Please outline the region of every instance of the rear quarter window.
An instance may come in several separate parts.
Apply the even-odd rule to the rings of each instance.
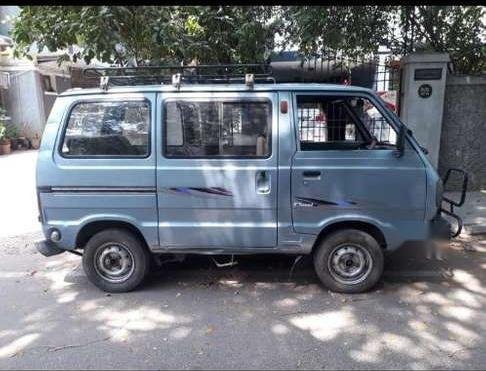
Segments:
[[[60,150],[62,157],[147,157],[150,153],[150,105],[148,101],[130,101],[80,102],[73,106],[68,116]]]

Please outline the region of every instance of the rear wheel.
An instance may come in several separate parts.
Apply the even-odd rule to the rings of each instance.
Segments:
[[[372,288],[380,279],[383,271],[384,259],[382,249],[376,240],[369,234],[360,230],[350,229],[342,229],[331,234],[323,240],[315,252],[314,257],[314,264],[315,270],[321,281],[324,285],[333,291],[343,293],[357,293],[364,292]]]
[[[120,229],[106,229],[92,236],[85,247],[83,255],[83,267],[86,274],[91,282],[101,289],[108,292],[127,292],[132,290],[138,286],[146,276],[150,267],[150,256],[138,238],[132,233],[126,230]]]

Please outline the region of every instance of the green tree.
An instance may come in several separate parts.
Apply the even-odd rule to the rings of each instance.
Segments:
[[[425,50],[449,53],[457,71],[464,73],[486,72],[486,36],[485,25],[482,20],[485,16],[484,7],[476,6],[402,6],[400,10],[400,17],[398,22],[400,29],[400,38],[391,40],[390,46],[397,53],[407,53],[413,51]]]
[[[104,62],[123,64],[130,60],[135,60],[137,64],[189,63],[194,60],[200,63],[257,63],[265,61],[276,45],[275,34],[281,34],[281,48],[286,49],[295,45],[304,56],[336,54],[348,57],[361,57],[374,54],[382,44],[390,48],[394,54],[399,55],[418,50],[429,50],[449,53],[458,72],[470,73],[484,71],[486,67],[484,8],[479,6],[291,6],[287,7],[241,6],[24,6],[15,24],[12,35],[17,45],[15,55],[29,55],[31,46],[34,41],[41,50],[45,46],[51,51],[68,49],[76,44],[80,49],[63,57],[75,60],[82,58],[87,62],[95,58]]]
[[[318,55],[341,54],[350,57],[355,57],[368,55],[377,51],[380,45],[386,44],[389,31],[389,24],[391,20],[393,7],[389,6],[293,6],[284,8],[283,12],[286,23],[284,29],[284,38],[296,45],[305,56]]]
[[[482,72],[486,71],[485,26],[482,20],[485,14],[484,7],[476,6],[321,6],[317,7],[305,6],[286,7],[284,13],[286,22],[284,39],[292,41],[305,56],[328,54],[342,54],[349,57],[362,57],[375,53],[381,45],[389,47],[396,56],[414,51],[425,50],[449,53],[457,71],[465,73]]]
[[[209,62],[238,63],[257,63],[266,60],[274,48],[274,35],[281,27],[281,21],[271,19],[275,9],[263,6],[245,7],[235,7],[231,6],[217,7],[205,7],[193,7],[189,9],[191,16],[199,30],[196,45],[200,46],[196,54],[198,59]]]
[[[87,63],[94,58],[104,62],[114,62],[122,64],[133,58],[139,64],[152,64],[189,62],[195,59],[201,63],[260,62],[264,60],[273,48],[273,41],[278,21],[270,21],[272,10],[268,7],[194,6],[190,7],[174,6],[170,7],[154,6],[24,6],[14,26],[12,36],[17,44],[16,55],[30,55],[31,44],[35,42],[40,50],[45,46],[51,51],[68,49],[72,45],[77,45],[80,49],[72,55],[65,54],[64,58],[83,58]]]

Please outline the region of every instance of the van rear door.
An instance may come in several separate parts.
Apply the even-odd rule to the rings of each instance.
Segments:
[[[158,122],[159,144],[157,167],[157,184],[160,245],[166,249],[191,248],[203,248],[274,247],[277,242],[277,125],[276,93],[268,92],[225,92],[199,93],[163,93],[157,98],[160,115]]]

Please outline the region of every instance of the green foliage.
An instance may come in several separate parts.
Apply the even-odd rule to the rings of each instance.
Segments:
[[[40,51],[45,45],[50,51],[65,50],[76,44],[79,49],[61,58],[75,60],[83,58],[87,63],[94,58],[104,62],[122,64],[133,61],[139,64],[200,63],[257,63],[265,61],[276,46],[275,35],[280,34],[282,42],[280,46],[285,49],[295,45],[305,57],[320,54],[340,54],[350,57],[361,57],[375,53],[380,45],[387,46],[397,55],[417,50],[430,50],[450,53],[457,70],[466,73],[485,71],[486,60],[484,43],[485,27],[480,18],[484,17],[484,8],[477,6],[291,6],[281,7],[259,6],[24,6],[14,26],[12,35],[16,43],[15,55],[31,55],[31,45],[35,42]]]
[[[18,137],[19,135],[19,131],[16,126],[15,126],[12,124],[8,125],[7,123],[5,126],[6,127],[5,134],[5,138],[8,139],[13,139]]]
[[[0,142],[7,142],[11,139],[17,138],[18,134],[18,133],[16,129],[13,125],[9,125],[2,123],[0,123]]]
[[[7,112],[3,107],[0,107],[0,142],[2,141],[6,141],[17,137],[18,135],[18,131],[16,127],[14,125],[10,124],[6,124]]]
[[[343,54],[349,57],[361,57],[375,53],[380,45],[390,48],[395,55],[401,55],[414,51],[426,50],[449,53],[457,71],[464,73],[486,72],[486,39],[485,26],[481,19],[485,16],[484,7],[476,6],[331,6],[319,7],[295,6],[285,8],[285,17],[288,21],[285,28],[285,38],[297,45],[302,53],[307,56],[318,54]]]
[[[298,46],[300,51],[307,56],[318,54],[343,54],[350,57],[364,56],[376,52],[379,46],[387,43],[388,25],[390,21],[393,7],[389,6],[292,6],[284,9],[284,17],[289,21],[284,30],[286,39]]]
[[[415,6],[413,7],[402,7],[400,22],[401,32],[407,44],[405,48],[407,52],[421,50],[443,52],[449,53],[457,71],[464,73],[486,72],[486,36],[485,25],[482,21],[486,14],[483,7],[477,6]],[[401,51],[403,44],[403,40],[399,40],[390,45],[396,52]]]
[[[0,123],[0,141],[5,141],[19,137],[18,136],[18,132],[17,128],[13,125],[10,124]]]
[[[2,123],[0,123],[0,142],[4,141],[6,138],[5,134],[6,130],[6,128],[4,124]]]
[[[224,63],[246,61],[258,62],[263,60],[273,48],[273,39],[275,28],[272,23],[267,22],[272,10],[266,7],[197,6],[189,7],[175,6],[171,7],[155,6],[26,6],[21,9],[20,16],[14,27],[12,35],[17,44],[16,55],[30,55],[30,46],[35,41],[40,50],[45,46],[50,50],[66,49],[75,44],[81,49],[71,56],[67,55],[63,58],[76,60],[81,57],[87,62],[95,58],[103,62],[123,64],[133,58],[137,64],[188,63],[195,59],[202,63]]]
[[[187,8],[192,20],[198,25],[198,31],[194,38],[192,56],[186,59],[190,60],[195,59],[202,63],[256,63],[266,61],[274,47],[274,35],[280,27],[280,22],[271,19],[273,13],[272,8],[263,6],[243,7],[226,6],[222,7],[205,6]]]

